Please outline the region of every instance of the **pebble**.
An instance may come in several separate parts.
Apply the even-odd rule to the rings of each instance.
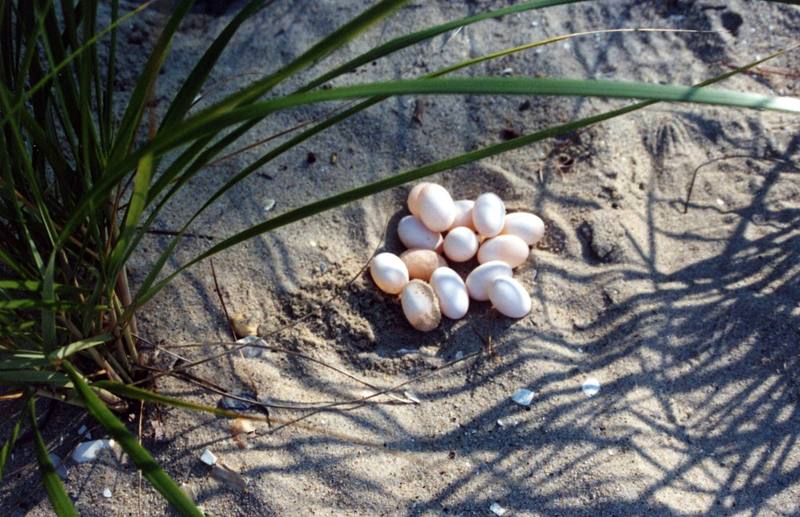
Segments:
[[[237,337],[242,338],[248,336],[253,336],[257,334],[258,324],[250,317],[241,313],[230,316],[230,322]]]
[[[244,401],[229,397],[223,396],[220,402],[221,406],[226,409],[241,410],[245,410],[250,408],[254,405],[245,401]],[[256,396],[254,393],[246,391],[232,391],[231,394],[241,397],[256,400]]]
[[[489,509],[493,513],[498,516],[502,516],[508,511],[498,503],[496,502],[495,502],[490,505]]]
[[[422,402],[421,401],[416,394],[411,391],[407,390],[402,394],[408,399],[416,404],[420,404]]]
[[[247,358],[251,358],[263,356],[267,350],[260,347],[266,347],[267,343],[262,339],[257,336],[251,335],[253,336],[247,336],[236,341],[236,343],[240,345],[244,344],[251,345],[256,345],[254,346],[246,346],[240,349],[242,355]]]
[[[105,488],[104,489],[102,495],[106,498],[111,498],[113,495],[112,491],[107,487]]]
[[[514,402],[522,406],[526,407],[530,406],[532,402],[535,395],[533,391],[526,389],[522,388],[515,391],[511,397]]]
[[[276,204],[275,200],[270,198],[265,201],[264,208],[264,213],[269,212],[274,208]]]

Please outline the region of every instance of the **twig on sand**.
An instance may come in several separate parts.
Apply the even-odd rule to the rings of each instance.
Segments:
[[[761,161],[767,161],[784,164],[789,166],[795,170],[800,170],[799,168],[790,161],[778,158],[762,156],[744,155],[726,155],[707,160],[696,167],[693,171],[687,192],[683,207],[683,214],[687,214],[695,183],[700,169],[706,166],[720,161],[732,159],[749,159]]]

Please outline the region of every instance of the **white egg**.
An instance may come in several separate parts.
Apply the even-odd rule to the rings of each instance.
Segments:
[[[488,288],[497,277],[512,277],[512,270],[510,266],[504,262],[500,261],[491,261],[483,264],[474,269],[467,277],[466,284],[470,297],[477,301],[484,301],[489,300]]]
[[[427,182],[423,182],[414,186],[410,191],[407,199],[407,203],[409,211],[414,215],[419,216],[419,205],[418,203],[419,195],[423,189],[432,183]]]
[[[443,241],[441,234],[430,230],[415,216],[410,215],[404,217],[399,221],[397,229],[399,240],[408,248],[417,248],[435,250],[440,247]]]
[[[374,281],[381,290],[390,294],[397,294],[401,292],[409,280],[409,274],[406,266],[402,260],[397,256],[391,253],[384,252],[377,255],[373,258],[370,264],[370,273]]]
[[[456,215],[454,220],[450,227],[451,229],[456,227],[465,226],[474,230],[474,225],[472,216],[472,212],[475,202],[471,200],[462,199],[454,202],[454,205],[456,209]]]
[[[476,200],[473,209],[473,222],[476,230],[484,237],[493,237],[499,234],[503,228],[505,220],[505,206],[502,200],[496,194],[490,193],[483,193]]]
[[[406,251],[399,256],[407,267],[410,279],[420,279],[425,281],[429,281],[433,273],[437,268],[444,267],[448,265],[445,259],[435,251],[424,249],[412,249]]]
[[[467,313],[469,306],[469,296],[465,283],[455,271],[447,267],[442,267],[435,270],[431,278],[431,285],[438,299],[442,314],[451,319],[460,319]]]
[[[420,193],[417,201],[419,209],[419,217],[426,227],[435,232],[441,232],[449,229],[456,215],[456,211],[454,203],[450,195],[446,189],[439,185],[435,184],[428,184]]]
[[[411,325],[416,329],[422,331],[429,331],[435,329],[439,324],[441,320],[441,313],[437,298],[431,286],[422,280],[411,280],[402,291],[401,298],[401,303],[404,315]]]
[[[545,233],[545,224],[541,218],[531,213],[521,212],[506,214],[502,234],[514,235],[525,241],[527,245],[532,246],[536,245],[543,237]]]
[[[499,260],[508,264],[511,268],[515,268],[521,265],[527,260],[529,253],[529,248],[525,241],[514,235],[499,235],[483,242],[478,251],[478,262],[482,264],[487,262]]]
[[[444,240],[443,249],[446,256],[451,260],[455,262],[463,262],[471,259],[478,250],[479,243],[478,238],[474,231],[469,228],[463,226],[454,228],[447,234]]]
[[[493,306],[501,313],[506,316],[513,318],[521,318],[527,315],[531,310],[531,299],[528,293],[522,285],[516,280],[510,277],[505,277],[501,276],[494,279],[490,285],[488,293]]]

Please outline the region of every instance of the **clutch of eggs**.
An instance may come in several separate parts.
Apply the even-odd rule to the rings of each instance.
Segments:
[[[407,201],[410,214],[399,221],[397,230],[400,241],[408,249],[399,256],[386,252],[376,255],[370,262],[370,274],[377,287],[388,294],[399,295],[404,316],[416,330],[429,331],[437,328],[442,318],[459,319],[467,315],[470,300],[489,301],[496,310],[507,317],[522,318],[531,311],[531,298],[523,285],[513,278],[513,270],[527,262],[531,249],[545,236],[544,220],[531,213],[521,212],[506,213],[505,203],[495,193],[483,193],[474,200],[453,200],[447,189],[437,184],[424,182],[416,185],[410,190]],[[457,264],[475,260],[478,264],[464,279],[448,265],[448,260]]]

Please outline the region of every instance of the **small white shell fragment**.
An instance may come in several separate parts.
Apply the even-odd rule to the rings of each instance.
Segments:
[[[451,227],[456,215],[456,208],[451,196],[445,188],[436,184],[428,184],[420,193],[417,200],[419,211],[419,217],[426,227],[435,232],[440,232],[445,231]]]
[[[503,261],[491,261],[483,264],[474,269],[467,277],[466,284],[470,297],[477,301],[485,301],[489,300],[489,287],[494,280],[499,277],[511,277],[513,273],[511,267]]]
[[[105,487],[102,493],[103,497],[107,498],[111,498],[113,495],[112,491],[107,487]]]
[[[408,273],[410,279],[420,279],[427,282],[430,281],[431,276],[436,269],[440,267],[447,267],[447,263],[445,259],[433,250],[421,249],[410,249],[401,254],[400,258],[407,267]]]
[[[462,226],[465,226],[473,230],[475,230],[472,216],[472,212],[475,202],[472,200],[461,199],[454,202],[454,205],[456,209],[456,215],[450,229]]]
[[[438,299],[442,314],[451,319],[459,319],[465,316],[469,308],[469,297],[466,285],[459,275],[453,270],[446,267],[436,269],[431,278],[431,286]]]
[[[383,291],[389,294],[397,294],[401,292],[409,280],[409,272],[404,262],[397,256],[391,253],[384,252],[377,255],[373,258],[370,264],[370,273],[377,286]]]
[[[543,220],[534,214],[525,212],[514,212],[506,215],[503,229],[501,233],[507,235],[514,235],[525,241],[527,245],[532,246],[536,245],[544,236],[545,232],[545,225]]]
[[[582,390],[585,395],[589,397],[596,395],[600,390],[600,381],[593,377],[588,377],[582,385]]]
[[[406,248],[417,248],[435,250],[442,244],[443,240],[441,234],[430,230],[414,215],[404,217],[399,221],[397,229],[398,237]]]
[[[251,335],[252,336],[247,336],[236,341],[236,345],[248,345],[241,348],[240,351],[243,357],[250,358],[264,356],[268,350],[268,344],[262,339],[257,336]]]
[[[474,256],[478,249],[479,245],[478,237],[472,229],[464,226],[460,226],[450,230],[444,240],[443,249],[446,257],[455,262],[463,262],[469,260]]]
[[[99,453],[104,449],[111,448],[113,444],[112,440],[103,439],[94,440],[80,443],[73,452],[71,457],[75,462],[80,463],[91,461],[96,459]]]
[[[510,277],[501,276],[494,279],[490,285],[488,291],[488,295],[493,305],[499,312],[508,317],[515,318],[521,318],[527,315],[531,310],[531,301],[530,296],[523,286],[516,280]]]
[[[504,515],[505,514],[507,510],[498,503],[494,501],[489,508],[491,512],[500,517]]]
[[[401,303],[404,315],[411,325],[416,329],[422,331],[429,331],[435,329],[439,324],[441,320],[441,313],[436,295],[430,285],[420,280],[411,280],[402,291],[401,298]]]
[[[500,233],[505,223],[505,206],[502,200],[496,194],[490,193],[483,193],[476,200],[473,209],[473,222],[476,230],[484,237],[494,237]]]
[[[522,388],[515,391],[512,395],[512,400],[519,405],[527,407],[531,405],[534,397],[534,392],[527,389]]]
[[[483,242],[478,251],[478,262],[482,264],[490,261],[499,260],[506,263],[513,268],[520,266],[527,260],[529,253],[528,245],[520,238],[514,235],[499,235]]]
[[[216,464],[217,458],[215,454],[208,449],[205,449],[200,458],[201,461],[207,465],[212,466]]]
[[[424,188],[431,184],[430,182],[423,182],[416,185],[411,189],[407,198],[407,205],[410,212],[415,216],[419,216],[419,204],[418,202],[420,194]]]
[[[404,397],[410,401],[416,404],[420,404],[422,402],[421,401],[417,395],[413,392],[409,390],[405,390],[403,393]]]

